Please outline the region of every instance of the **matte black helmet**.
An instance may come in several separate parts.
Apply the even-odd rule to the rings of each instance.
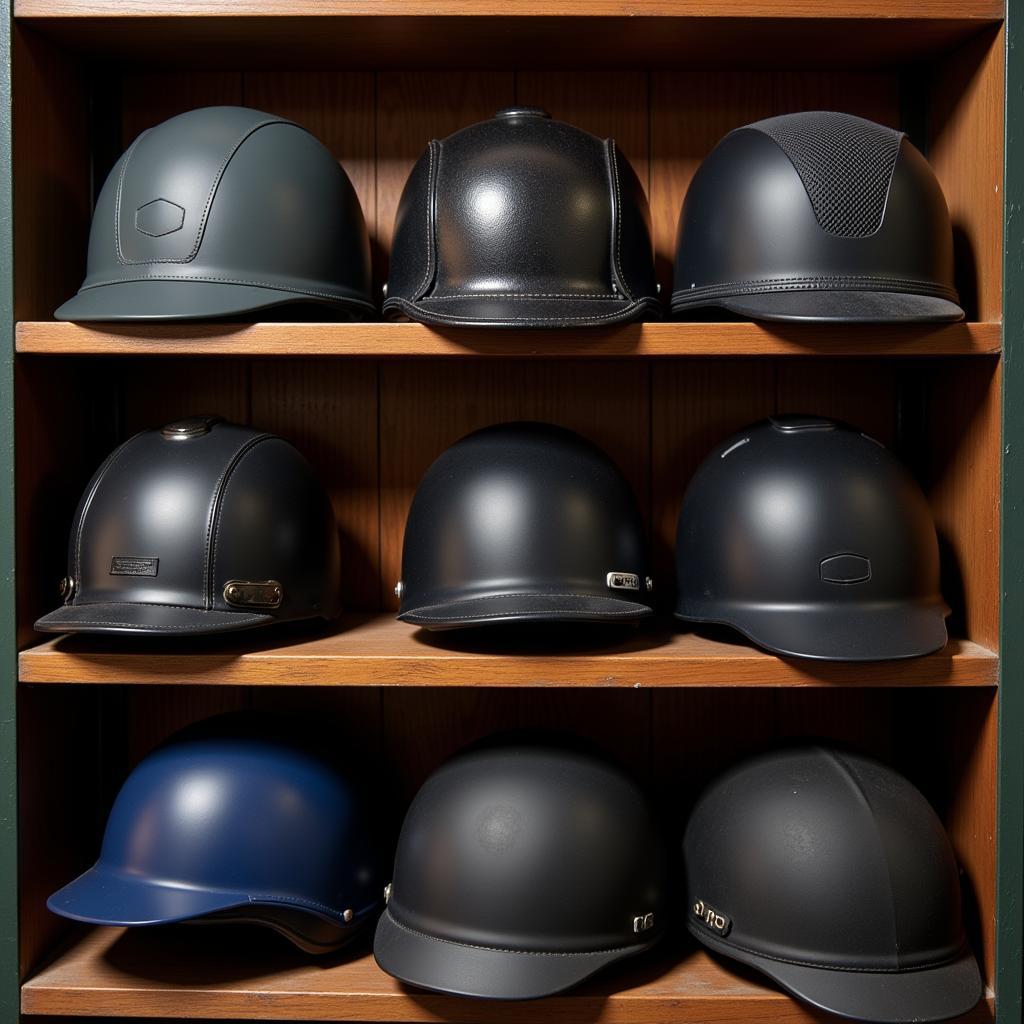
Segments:
[[[829,321],[954,321],[964,316],[953,282],[953,239],[948,207],[932,169],[903,133],[848,114],[812,111],[769,118],[730,132],[700,165],[688,190],[679,223],[672,306],[673,314],[684,315],[705,307],[717,307],[754,319]]]
[[[177,735],[137,765],[125,781],[110,811],[99,859],[93,867],[48,898],[48,908],[64,917],[101,925],[144,926],[183,922],[247,922],[271,927],[309,953],[329,952],[347,943],[373,919],[380,902],[379,862],[369,801],[348,769],[324,752],[324,742],[311,743],[308,723],[302,727],[304,742],[297,741],[294,728],[269,723],[261,716],[244,713],[219,717]]]
[[[442,141],[433,140],[413,170],[403,192],[396,219],[385,312],[439,325],[530,327],[570,327],[611,324],[659,315],[648,204],[640,182],[613,140],[601,140],[536,108],[514,107],[499,111],[494,119],[464,128]]]
[[[400,980],[436,991],[494,999],[533,999],[566,990],[611,963],[649,948],[661,935],[665,922],[665,850],[643,795],[617,768],[592,755],[551,746],[512,745],[462,754],[444,765],[423,785],[408,811],[398,843],[386,910],[377,925],[373,952],[380,967]]]
[[[945,617],[949,611],[939,591],[939,558],[936,531],[926,499],[911,475],[880,443],[850,427],[819,417],[780,416],[755,424],[720,444],[701,464],[686,491],[679,515],[676,552],[678,617],[692,622],[723,623],[736,628],[756,643],[779,654],[830,660],[868,661],[913,657],[937,650],[946,643]]]
[[[117,448],[97,470],[81,498],[70,533],[67,577],[60,583],[65,605],[37,620],[35,629],[53,632],[118,633],[189,636],[246,629],[280,621],[336,616],[339,610],[339,546],[336,522],[328,496],[306,460],[290,444],[276,436],[209,417],[195,417],[137,434]]]
[[[506,621],[633,621],[652,614],[643,522],[628,483],[602,450],[571,431],[543,423],[512,423],[489,427],[469,435],[446,450],[429,468],[415,494],[405,528],[401,581],[395,589],[401,599],[398,618],[433,630]]]
[[[175,117],[141,134],[112,169],[97,200],[90,236],[87,276],[79,292],[55,312],[56,319],[81,321],[182,320],[236,315],[293,303],[327,305],[341,318],[362,319],[374,317],[368,236],[358,198],[344,170],[316,138],[289,120],[251,109],[225,106],[197,109]]]
[[[920,792],[897,772],[869,758],[816,747],[802,747],[755,757],[726,772],[705,790],[687,822],[684,841],[689,931],[707,947],[765,973],[790,993],[818,1008],[860,1021],[894,1024],[943,1020],[968,1012],[982,997],[980,972],[964,935],[957,864],[940,820]]]

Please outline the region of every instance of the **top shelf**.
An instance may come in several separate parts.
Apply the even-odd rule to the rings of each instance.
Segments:
[[[14,17],[94,59],[109,58],[128,65],[225,68],[225,52],[236,67],[524,67],[641,67],[792,66],[834,68],[900,65],[940,54],[1005,16],[1002,0],[560,0],[408,0],[14,0]]]

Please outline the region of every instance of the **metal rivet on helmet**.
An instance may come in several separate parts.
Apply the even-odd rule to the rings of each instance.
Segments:
[[[413,170],[403,192],[396,219],[385,313],[439,325],[554,327],[604,325],[660,316],[647,199],[633,170],[614,143],[558,121],[539,108],[516,106],[499,111],[495,118],[463,129],[441,141],[432,141]]]
[[[775,320],[899,322],[959,320],[963,315],[953,280],[953,237],[948,207],[932,169],[903,133],[849,114],[809,111],[766,119],[730,132],[704,160],[689,187],[679,222],[672,311],[681,316],[709,307],[720,307],[747,318]]]
[[[677,616],[690,622],[728,624],[761,646],[780,654],[830,660],[881,660],[925,655],[946,644],[945,616],[950,612],[939,591],[939,555],[936,531],[927,500],[910,474],[889,452],[854,429],[819,417],[776,417],[750,427],[724,442],[703,461],[687,488],[679,514],[676,551]]]
[[[215,718],[177,735],[137,765],[121,787],[108,818],[99,859],[92,868],[48,898],[52,912],[88,923],[123,926],[166,924],[189,920],[247,922],[272,927],[308,953],[329,952],[352,940],[373,919],[380,904],[379,856],[367,798],[348,771],[336,764],[324,738],[264,716],[242,713]]]
[[[136,434],[112,454],[86,487],[71,529],[68,574],[64,606],[39,619],[35,628],[51,632],[105,632],[181,636],[225,632],[290,620],[334,617],[339,611],[340,566],[337,527],[329,497],[306,460],[289,443],[277,437],[207,416]]]
[[[82,321],[181,320],[237,315],[295,303],[319,305],[341,318],[374,319],[368,235],[358,198],[344,170],[320,142],[292,121],[249,108],[222,106],[192,110],[153,127],[139,136],[111,171],[96,204],[90,236],[87,275],[78,293],[55,312],[57,319]]]
[[[648,575],[643,522],[634,497],[622,474],[601,450],[578,435],[558,427],[533,423],[513,423],[489,427],[468,436],[449,448],[431,465],[416,491],[405,528],[399,619],[434,630],[499,622],[578,620],[628,622],[652,615],[648,594],[640,584]]]
[[[799,747],[753,757],[716,778],[700,797],[686,825],[683,852],[689,908],[686,927],[706,947],[765,973],[792,994],[814,1006],[858,1021],[904,1024],[944,1020],[968,1012],[983,996],[980,972],[963,933],[959,877],[952,850],[938,817],[915,786],[889,767],[859,755],[814,747]]]
[[[474,751],[447,761],[422,787],[406,814],[395,856],[393,889],[376,931],[373,952],[382,969],[403,981],[436,991],[494,999],[529,999],[562,992],[612,963],[649,947],[661,937],[665,906],[665,857],[661,837],[642,793],[621,771],[595,756],[550,745],[517,744]]]

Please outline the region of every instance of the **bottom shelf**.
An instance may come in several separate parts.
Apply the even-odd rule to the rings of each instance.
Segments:
[[[154,930],[93,929],[22,986],[23,1013],[74,1016],[415,1022],[448,1021],[458,1024],[531,1024],[538,1021],[556,1021],[560,1024],[708,1024],[769,1024],[821,1024],[830,1018],[802,1006],[753,974],[710,957],[704,951],[667,942],[663,952],[618,964],[571,993],[535,1002],[501,1003],[470,1000],[429,993],[404,986],[381,971],[363,945],[348,957],[313,960],[294,951],[275,935],[224,926],[202,929],[184,927]],[[960,1020],[965,1024],[992,1022],[994,1009],[991,994],[970,1014]]]

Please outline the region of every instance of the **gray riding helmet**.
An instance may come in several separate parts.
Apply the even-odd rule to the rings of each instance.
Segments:
[[[716,307],[752,319],[821,322],[943,322],[964,317],[953,282],[953,239],[949,212],[940,185],[927,161],[902,132],[844,113],[809,111],[765,119],[730,132],[704,160],[690,185],[680,218],[671,309],[677,317]]]
[[[206,107],[181,114],[141,134],[112,169],[99,196],[92,221],[86,278],[77,295],[56,309],[56,319],[76,321],[135,321],[188,320],[233,316],[293,303],[324,305],[337,317],[355,320],[374,319],[369,242],[363,214],[350,180],[330,152],[306,130],[286,119],[245,107]]]

